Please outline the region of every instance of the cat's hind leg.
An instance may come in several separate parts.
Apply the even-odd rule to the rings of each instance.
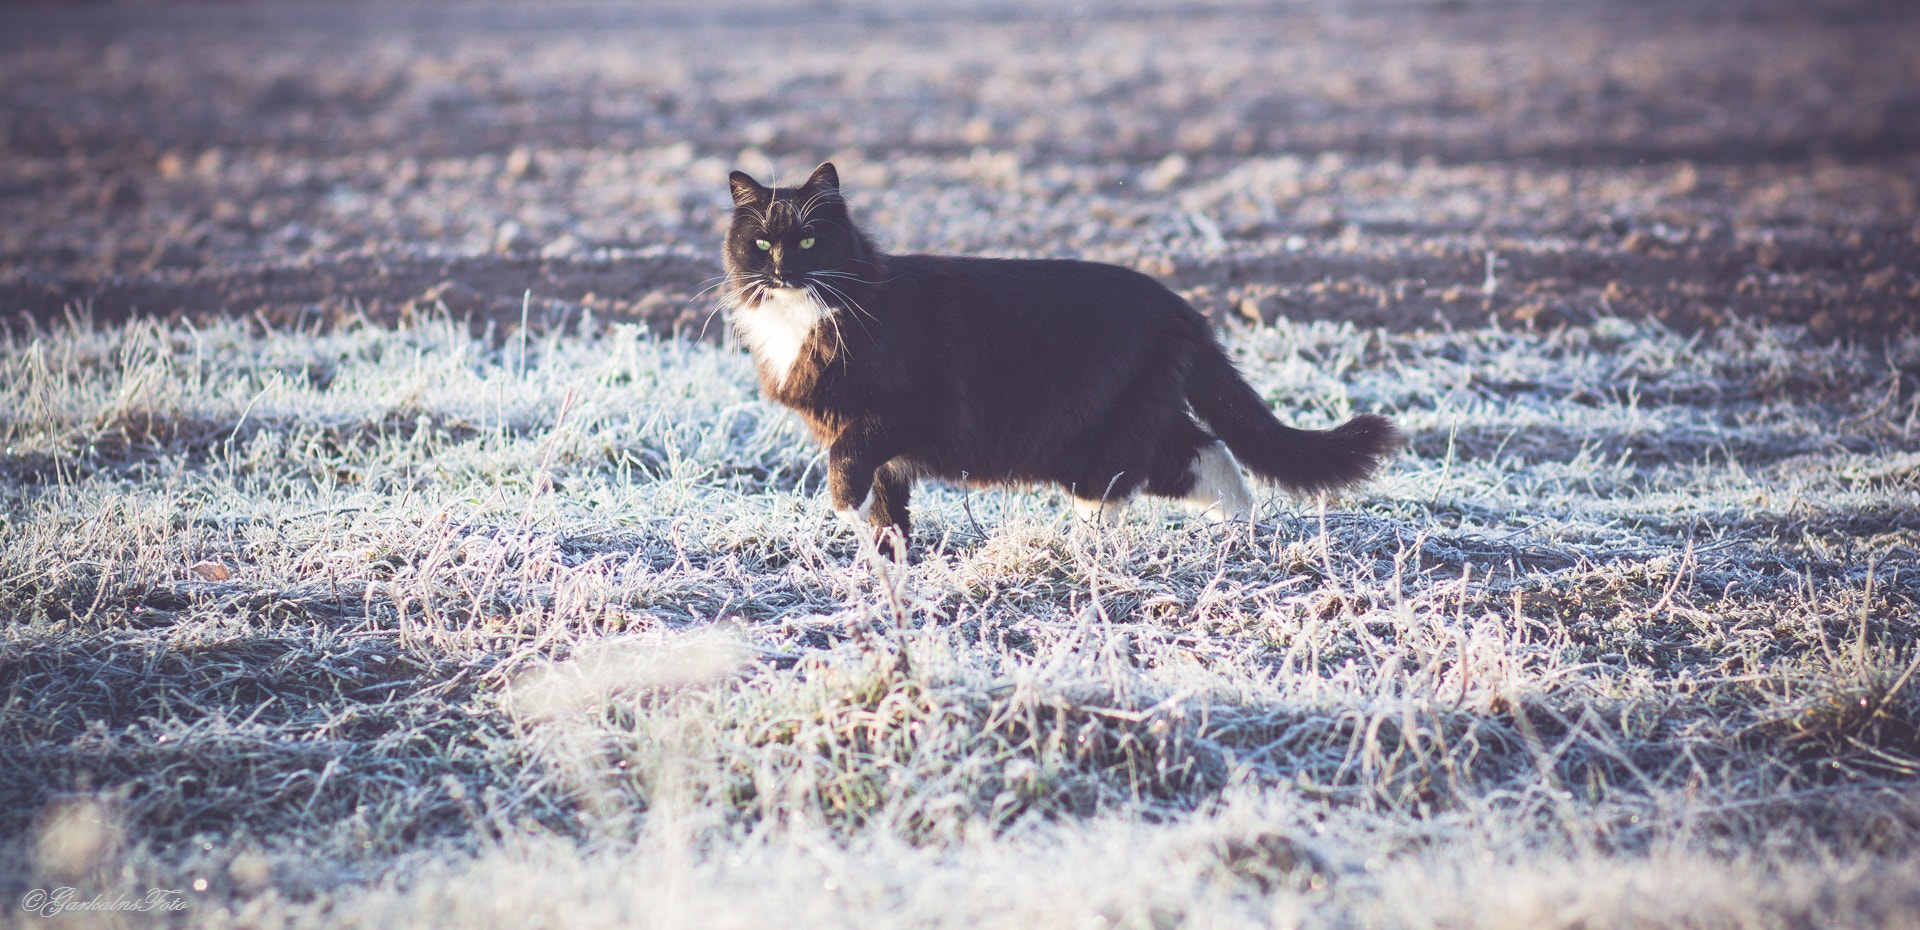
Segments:
[[[1179,396],[1172,381],[1173,369],[1140,377],[1118,398],[1102,423],[1085,433],[1058,479],[1073,497],[1076,516],[1081,522],[1103,524],[1117,521],[1135,494],[1141,490],[1165,496],[1167,492],[1155,489],[1157,473],[1162,472],[1169,422],[1176,414],[1166,401]],[[1188,429],[1197,436],[1204,436],[1189,420]]]
[[[1198,427],[1191,419],[1183,417],[1170,424],[1157,442],[1146,487],[1148,493],[1175,500],[1188,510],[1209,519],[1245,519],[1252,511],[1252,497],[1237,462],[1224,444]]]
[[[1182,505],[1191,512],[1208,519],[1243,520],[1252,512],[1252,497],[1237,462],[1223,443],[1216,440],[1199,447],[1190,459],[1189,472],[1193,478],[1191,488],[1179,498]]]

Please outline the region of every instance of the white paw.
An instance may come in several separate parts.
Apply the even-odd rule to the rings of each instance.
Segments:
[[[874,513],[877,503],[873,493],[870,489],[865,498],[857,508],[836,508],[835,513],[841,521],[850,527],[860,528],[869,524]]]
[[[1188,510],[1210,520],[1245,520],[1252,512],[1252,498],[1235,460],[1223,444],[1216,442],[1198,450],[1190,468],[1195,481],[1192,489],[1182,502]]]
[[[1073,506],[1076,517],[1079,521],[1097,524],[1110,524],[1118,521],[1130,502],[1129,498],[1094,501],[1074,498]]]

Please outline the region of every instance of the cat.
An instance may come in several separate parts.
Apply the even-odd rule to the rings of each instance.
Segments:
[[[1136,492],[1177,499],[1206,516],[1248,518],[1253,503],[1238,464],[1296,494],[1349,488],[1368,479],[1404,442],[1389,418],[1364,413],[1329,431],[1283,426],[1236,370],[1204,316],[1156,280],[1124,267],[1076,260],[1026,260],[883,253],[854,222],[830,161],[797,188],[767,187],[739,170],[729,175],[734,212],[724,245],[725,305],[768,397],[798,412],[827,453],[827,489],[837,514],[852,526],[871,525],[883,552],[902,556],[911,530],[909,499],[914,480],[925,476],[979,486],[1055,484],[1067,489],[1082,517],[1112,518]]]

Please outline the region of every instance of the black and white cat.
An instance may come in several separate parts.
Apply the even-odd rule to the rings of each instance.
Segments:
[[[1137,492],[1182,500],[1200,512],[1232,518],[1247,516],[1252,500],[1235,460],[1293,493],[1314,493],[1352,486],[1370,477],[1404,440],[1385,416],[1363,414],[1330,431],[1301,430],[1282,425],[1236,371],[1204,316],[1152,278],[1122,267],[1087,262],[883,254],[853,223],[831,162],[796,189],[768,188],[740,171],[730,175],[734,212],[724,254],[731,322],[753,355],[764,392],[799,413],[828,452],[828,487],[835,510],[851,524],[870,523],[890,550],[889,527],[904,547],[910,528],[908,501],[915,478],[931,477],[980,485],[1053,483],[1068,489],[1082,514],[1108,517]]]

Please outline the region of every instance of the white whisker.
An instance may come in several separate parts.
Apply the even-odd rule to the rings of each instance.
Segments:
[[[802,286],[807,291],[811,298],[822,306],[829,309],[824,318],[832,330],[836,358],[841,361],[843,367],[848,364],[846,346],[843,334],[838,321],[838,315],[831,312],[830,306],[814,288],[814,282],[803,282]]]
[[[845,303],[846,309],[855,314],[854,319],[871,338],[873,333],[859,317],[864,317],[878,324],[878,319],[843,290],[824,281],[809,282],[809,286],[816,285],[832,294],[839,300]]]
[[[803,225],[810,219],[814,208],[821,203],[839,202],[841,198],[837,190],[824,190],[813,193],[796,211],[796,224]]]
[[[816,271],[811,274],[848,280],[858,284],[870,286],[876,286],[898,279],[896,278],[889,278],[879,281],[865,279],[847,272],[835,271]]]

